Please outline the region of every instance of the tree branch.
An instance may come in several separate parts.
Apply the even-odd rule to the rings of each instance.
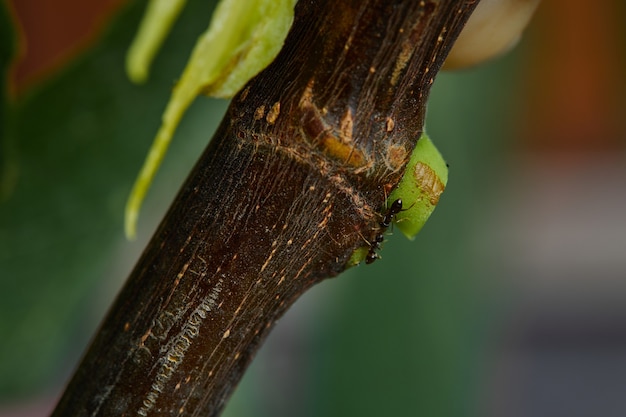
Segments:
[[[270,327],[299,296],[315,283],[344,271],[356,249],[365,247],[377,233],[386,196],[396,186],[423,127],[426,98],[433,80],[456,36],[475,5],[475,1],[300,0],[294,23],[283,50],[273,64],[249,83],[232,102],[225,119],[189,177],[122,290],[52,416],[107,416],[118,415],[165,416],[218,415]]]

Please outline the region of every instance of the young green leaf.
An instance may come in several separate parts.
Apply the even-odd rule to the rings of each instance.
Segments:
[[[134,238],[136,231],[136,223],[140,207],[149,186],[163,158],[183,114],[199,93],[217,97],[231,97],[248,81],[269,64],[279,52],[293,20],[295,0],[222,0],[217,6],[208,29],[198,40],[186,67],[173,92],[162,118],[162,123],[131,192],[126,206],[125,217],[125,230],[127,237]],[[143,41],[141,32],[136,45],[131,48],[134,52],[129,58],[131,70],[136,72],[131,77],[141,78],[142,74],[147,74],[148,61],[136,63],[133,55],[148,60],[152,53],[142,51],[140,45],[150,49],[154,43]],[[162,20],[163,25],[169,25],[176,9],[172,7]],[[157,37],[168,30],[151,29],[149,33],[153,33]],[[147,15],[149,19],[160,19],[161,14],[155,13]],[[160,23],[144,23],[147,28]]]
[[[395,217],[396,226],[408,239],[414,239],[434,210],[439,200],[441,194],[445,189],[448,178],[448,172],[447,165],[441,155],[427,135],[423,132],[414,149],[404,175],[396,189],[390,195],[387,201],[394,201],[400,198],[403,202],[403,209]]]

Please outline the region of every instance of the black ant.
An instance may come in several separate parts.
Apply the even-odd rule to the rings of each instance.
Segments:
[[[380,257],[376,252],[380,248],[380,244],[384,241],[384,233],[391,224],[395,216],[402,211],[402,199],[396,199],[387,210],[379,224],[380,228],[374,238],[372,242],[370,242],[370,247],[365,259],[365,264],[370,264]]]

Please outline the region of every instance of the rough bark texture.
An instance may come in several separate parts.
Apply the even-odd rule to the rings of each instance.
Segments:
[[[475,1],[301,0],[296,7],[296,18],[286,44],[276,61],[246,86],[234,100],[217,133],[189,177],[117,299],[55,411],[53,416],[213,416],[219,413],[267,332],[295,299],[313,284],[342,272],[355,249],[366,247],[378,229],[386,196],[398,182],[423,126],[425,103],[431,83],[455,38],[474,6]]]

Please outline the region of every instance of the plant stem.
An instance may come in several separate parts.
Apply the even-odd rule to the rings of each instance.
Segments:
[[[386,197],[398,182],[423,127],[426,100],[432,81],[457,35],[477,1],[300,0],[292,29],[278,59],[236,95],[217,133],[191,173],[122,290],[52,416],[167,416],[218,415],[265,336],[279,317],[310,286],[345,270],[354,251],[366,246],[377,233]]]

